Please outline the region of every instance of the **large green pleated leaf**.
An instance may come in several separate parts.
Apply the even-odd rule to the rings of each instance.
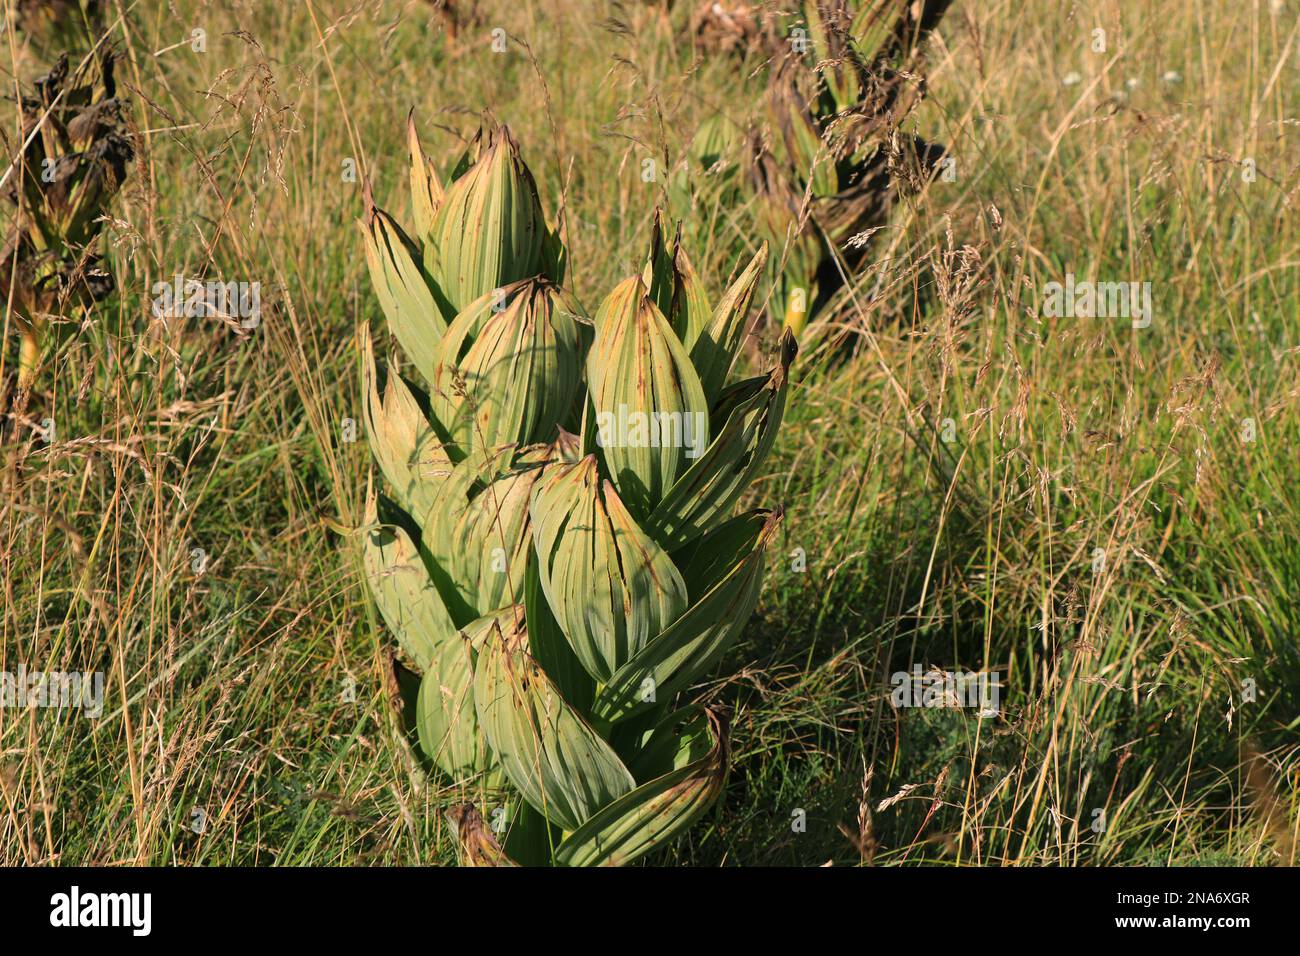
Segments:
[[[443,494],[443,486],[454,471],[454,465],[443,442],[432,426],[422,429],[417,435],[413,451],[408,464],[410,483],[408,488],[409,512],[418,521],[426,516]]]
[[[623,281],[606,299],[596,315],[596,336],[587,358],[588,381],[602,456],[622,499],[634,516],[646,517],[708,441],[707,402],[699,377],[666,318],[650,299],[640,277]]]
[[[522,445],[553,441],[565,417],[571,412],[581,377],[585,339],[574,300],[545,279],[531,278],[505,287],[476,301],[453,321],[439,350],[431,400],[433,414],[458,449],[490,448],[509,443]]]
[[[563,697],[581,713],[588,714],[594,693],[594,681],[577,657],[572,647],[554,617],[542,588],[536,550],[531,547],[525,577],[524,595],[530,650],[533,657],[555,684]]]
[[[764,241],[750,262],[722,297],[707,323],[690,346],[691,360],[700,377],[702,387],[709,402],[714,403],[726,384],[728,376],[743,345],[751,301],[759,278],[763,275],[768,253],[768,245]]]
[[[538,445],[518,454],[512,445],[476,454],[458,464],[443,485],[440,496],[422,522],[423,542],[436,572],[442,574],[454,616],[461,619],[467,611],[471,618],[522,600],[524,579],[529,547],[528,507],[533,485],[541,473],[540,465],[550,459],[551,449]]]
[[[514,613],[511,608],[496,615],[487,615],[474,621],[459,633],[439,645],[421,683],[416,710],[416,726],[421,749],[454,783],[462,783],[490,769],[494,762],[485,738],[479,727],[473,696],[472,656],[487,638],[502,616]]]
[[[699,542],[690,561],[683,566],[683,578],[690,583],[692,605],[599,689],[592,707],[593,716],[603,721],[619,721],[658,708],[712,667],[749,618],[755,606],[761,585],[764,547],[779,527],[780,513],[755,511],[726,522]]]
[[[437,348],[448,322],[436,304],[428,279],[418,262],[418,250],[393,219],[382,210],[372,205],[359,225],[363,234],[367,263],[373,286],[392,331],[405,353],[425,380],[431,382]]]
[[[549,821],[565,830],[574,830],[602,808],[633,789],[636,783],[613,750],[561,695],[555,685],[527,652],[528,640],[521,615],[513,629],[496,624],[476,658],[474,681],[475,702],[481,726],[508,779],[530,804]]]
[[[368,527],[362,534],[363,563],[367,579],[379,611],[401,646],[422,670],[428,670],[435,658],[439,647],[456,634],[455,624],[416,547],[404,530],[396,526],[378,525],[376,504],[372,495],[366,506],[365,521]]]
[[[420,412],[408,390],[390,371],[381,398],[378,382],[379,375],[375,360],[371,335],[367,325],[361,334],[362,362],[362,404],[370,447],[383,474],[405,508],[410,508],[404,494],[412,481],[408,461],[415,444]]]
[[[378,374],[369,327],[362,332],[362,390],[363,408],[371,449],[381,469],[404,509],[412,515],[422,515],[429,509],[452,467],[440,441],[427,421],[410,389],[395,372],[389,369],[381,398],[378,383]]]
[[[796,350],[793,337],[788,333],[782,338],[782,361],[766,375],[739,383],[722,395],[715,413],[723,422],[711,444],[673,486],[644,522],[645,531],[669,550],[678,548],[714,527],[729,516],[740,496],[757,475],[771,448],[784,413],[788,383],[788,370]]]
[[[589,456],[575,465],[551,466],[534,488],[531,510],[540,581],[547,602],[578,660],[596,681],[604,681],[655,639],[667,624],[677,618],[687,606],[687,587],[667,554],[638,527],[610,483],[601,484],[595,456]]]
[[[548,278],[557,285],[563,285],[566,279],[568,260],[568,249],[564,246],[558,226],[553,229],[548,229],[544,237],[540,254],[539,269],[540,274]]]
[[[713,804],[724,788],[728,766],[728,751],[725,731],[711,714],[692,725],[676,729],[678,746],[674,768],[609,804],[566,838],[556,853],[556,863],[569,866],[624,865],[676,836]],[[711,744],[700,754],[700,744],[704,740]]]
[[[703,333],[711,326],[713,311],[705,288],[683,248],[679,242],[674,257],[674,269],[678,277],[670,312],[671,323],[688,355]]]
[[[417,236],[422,242],[427,242],[432,229],[433,219],[444,198],[443,188],[432,163],[424,152],[419,139],[412,110],[408,115],[408,149],[410,157],[410,181],[415,228]]]
[[[706,290],[682,246],[680,225],[673,231],[661,209],[656,209],[650,256],[642,274],[642,281],[646,285],[649,297],[667,318],[685,350],[689,353],[701,333],[712,323],[712,310]]]
[[[448,323],[470,303],[491,291],[537,274],[547,228],[533,176],[520,157],[518,148],[506,127],[490,126],[480,130],[474,150],[478,156],[473,165],[446,188],[445,196],[434,217],[424,254],[426,268],[440,297]]]

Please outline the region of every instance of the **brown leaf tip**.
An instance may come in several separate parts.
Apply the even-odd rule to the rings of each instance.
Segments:
[[[363,179],[362,194],[364,209],[364,222],[367,227],[372,227],[377,213],[377,209],[373,195],[372,184],[368,176]]]

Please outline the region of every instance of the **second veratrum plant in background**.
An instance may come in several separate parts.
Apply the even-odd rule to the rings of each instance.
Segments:
[[[82,67],[70,74],[66,53],[48,74],[35,81],[33,95],[23,97],[21,105],[23,124],[17,144],[6,141],[10,153],[19,157],[2,192],[16,209],[0,250],[0,307],[12,307],[20,327],[19,387],[30,386],[39,363],[45,331],[53,317],[66,317],[111,293],[114,282],[90,247],[103,226],[101,218],[124,180],[133,155],[121,101],[115,97],[112,52],[101,51],[88,57]]]
[[[753,191],[757,224],[773,251],[767,274],[784,317],[784,326],[798,334],[863,263],[870,231],[884,224],[902,185],[919,185],[932,174],[943,150],[901,130],[902,123],[922,97],[923,41],[939,22],[952,0],[804,0],[799,14],[766,24],[769,42],[775,44],[765,100],[766,125],[752,127],[744,137],[736,124],[720,115],[704,122],[691,146],[691,164],[698,172],[725,165],[745,175],[730,178],[731,201],[739,205],[743,192]],[[680,209],[683,189],[675,191]]]
[[[682,831],[717,798],[727,771],[727,732],[717,714],[679,697],[713,668],[751,614],[760,591],[764,548],[778,528],[780,514],[760,509],[736,515],[737,501],[764,463],[783,414],[794,337],[785,337],[779,362],[765,374],[739,379],[732,372],[766,250],[759,252],[717,302],[711,301],[678,241],[658,222],[645,271],[618,284],[590,318],[563,286],[565,255],[558,234],[547,224],[533,178],[508,130],[487,122],[443,185],[410,128],[414,238],[372,204],[362,224],[371,276],[390,328],[420,380],[380,372],[368,331],[363,338],[363,398],[373,452],[396,501],[368,500],[363,562],[376,603],[389,628],[423,675],[415,708],[420,747],[449,783],[474,784],[482,807],[455,811],[463,858],[470,863],[618,864],[632,860]]]

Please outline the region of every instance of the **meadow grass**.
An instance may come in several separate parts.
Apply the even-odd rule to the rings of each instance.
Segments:
[[[928,97],[908,124],[948,147],[956,175],[907,198],[800,358],[786,424],[753,500],[787,508],[757,615],[702,693],[731,709],[733,768],[725,797],[689,834],[649,859],[658,864],[1295,864],[1300,823],[1300,483],[1296,479],[1300,228],[1296,225],[1300,27],[1291,5],[1174,0],[1145,3],[957,0],[933,42]],[[139,154],[103,240],[120,293],[48,344],[36,389],[23,402],[13,389],[14,336],[6,315],[0,553],[5,600],[0,667],[104,672],[106,706],[98,721],[71,710],[0,708],[0,864],[338,864],[453,863],[445,809],[462,797],[427,775],[402,728],[392,650],[359,577],[354,537],[370,467],[361,421],[355,331],[378,318],[355,225],[366,177],[380,202],[407,219],[404,119],[412,108],[430,153],[450,165],[485,109],[512,126],[554,212],[564,209],[574,291],[589,308],[645,258],[653,209],[696,126],[719,110],[742,125],[758,118],[764,64],[694,48],[679,11],[571,0],[484,4],[453,44],[431,5],[417,0],[310,0],[293,4],[113,1],[114,31]],[[152,317],[153,286],[177,275],[262,283],[261,324]],[[1001,673],[1000,714],[892,706],[890,676],[913,667]],[[1151,283],[1153,321],[1043,316],[1044,288],[1066,277]],[[696,197],[693,259],[715,292],[755,242],[751,208],[713,204],[705,182]],[[0,36],[7,92],[45,65],[20,34]]]

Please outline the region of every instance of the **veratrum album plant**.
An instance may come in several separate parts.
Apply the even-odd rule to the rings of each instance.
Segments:
[[[0,139],[18,154],[10,177],[0,192],[14,208],[0,247],[0,302],[11,303],[21,334],[18,386],[31,386],[39,366],[43,344],[52,319],[69,316],[112,293],[115,280],[92,249],[110,202],[121,188],[134,155],[122,102],[116,95],[114,77],[115,53],[106,49],[86,58],[79,67],[70,70],[68,56],[63,53],[50,71],[33,83],[33,95],[21,97],[22,128],[13,143],[2,133]]]
[[[770,67],[764,99],[765,122],[745,131],[721,112],[703,123],[690,143],[687,169],[670,188],[675,210],[684,217],[697,184],[713,181],[715,196],[701,194],[702,202],[739,208],[751,200],[752,227],[773,249],[764,282],[779,305],[783,326],[799,336],[866,261],[870,234],[886,224],[901,192],[918,189],[934,174],[944,149],[902,129],[924,92],[925,41],[936,28],[952,0],[804,0],[793,14],[771,12],[765,23]]]
[[[415,708],[419,745],[447,783],[465,786],[478,802],[453,810],[463,859],[470,864],[622,865],[674,837],[706,811],[723,789],[728,763],[727,730],[719,714],[688,699],[689,688],[715,666],[756,607],[766,547],[782,521],[780,511],[736,511],[741,495],[762,467],[782,418],[795,339],[784,336],[779,361],[763,375],[740,378],[734,368],[767,249],[760,249],[718,301],[713,303],[679,243],[658,218],[645,271],[618,283],[591,316],[564,287],[566,255],[558,233],[545,220],[536,184],[507,128],[487,121],[443,184],[409,125],[414,235],[370,202],[362,225],[370,273],[391,330],[418,379],[379,371],[369,330],[363,333],[362,394],[370,442],[393,500],[368,494],[363,563],[379,612],[422,676]]]
[[[931,176],[944,150],[901,128],[922,95],[923,41],[938,23],[952,0],[807,0],[802,4],[804,39],[794,36],[783,55],[776,57],[769,77],[766,105],[771,131],[765,136],[752,129],[746,149],[749,180],[757,195],[759,233],[785,248],[784,261],[771,271],[778,301],[784,303],[784,325],[800,336],[807,322],[864,262],[869,232],[885,224],[901,186],[918,187]]]

